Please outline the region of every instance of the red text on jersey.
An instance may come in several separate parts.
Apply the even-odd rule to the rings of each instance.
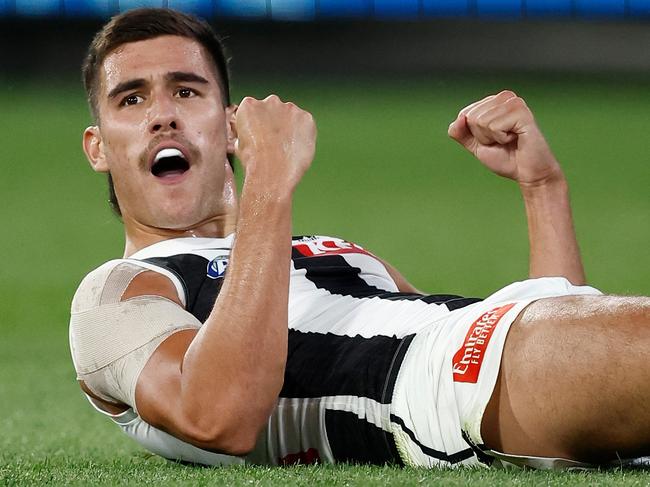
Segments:
[[[462,346],[454,355],[452,360],[453,374],[453,378],[455,382],[477,383],[477,381],[484,355],[491,337],[496,327],[501,319],[514,305],[514,303],[495,308],[485,313],[471,325]]]
[[[336,255],[350,253],[360,253],[372,255],[360,246],[350,242],[345,241],[341,239],[331,239],[321,239],[302,241],[294,243],[293,246],[301,254],[306,257],[329,255]]]

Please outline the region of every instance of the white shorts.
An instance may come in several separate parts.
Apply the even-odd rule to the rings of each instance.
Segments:
[[[397,448],[406,465],[428,467],[453,467],[461,465],[489,465],[494,458],[482,450],[481,423],[484,411],[491,396],[498,376],[503,348],[510,326],[525,307],[532,302],[541,298],[568,295],[603,294],[594,288],[587,286],[574,286],[563,278],[539,278],[511,284],[478,303],[457,310],[416,335],[407,352],[396,381],[391,410],[391,423]],[[532,459],[528,464],[539,467],[555,459]],[[500,459],[507,461],[507,455],[502,455]],[[572,466],[552,464],[548,466]]]

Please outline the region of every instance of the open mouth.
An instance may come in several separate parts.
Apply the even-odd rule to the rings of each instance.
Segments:
[[[151,169],[152,174],[157,177],[163,178],[181,175],[187,171],[190,167],[182,152],[175,148],[167,148],[159,151],[155,157]]]

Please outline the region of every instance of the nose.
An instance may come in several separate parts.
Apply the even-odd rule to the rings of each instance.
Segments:
[[[178,129],[177,128],[177,124],[176,121],[172,119],[173,120],[167,121],[162,121],[161,119],[160,123],[156,123],[151,126],[151,130],[153,133],[161,131],[164,127],[168,127],[174,130]]]
[[[175,105],[172,100],[162,98],[158,98],[157,102],[152,107],[150,111],[149,132],[153,134],[166,131],[175,131],[181,128],[178,113]]]

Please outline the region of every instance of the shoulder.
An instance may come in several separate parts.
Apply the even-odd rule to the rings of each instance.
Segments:
[[[73,312],[85,309],[92,308],[101,304],[103,294],[106,286],[114,272],[118,274],[120,270],[127,271],[134,271],[138,268],[125,259],[115,259],[109,261],[94,269],[85,276],[80,283],[74,295],[71,307]]]
[[[118,302],[131,296],[123,296],[131,290],[133,295],[161,295],[169,298],[184,306],[185,297],[182,284],[178,282],[178,278],[167,270],[154,264],[133,259],[115,259],[107,262],[91,271],[83,278],[76,291],[71,304],[71,312],[77,312],[97,307],[105,304]],[[137,283],[137,291],[132,290]]]
[[[175,286],[165,275],[145,263],[129,259],[117,259],[105,263],[92,271],[82,280],[72,301],[69,329],[69,340],[72,357],[78,379],[83,380],[85,391],[97,400],[134,406],[135,384],[140,372],[158,346],[171,335],[179,331],[200,329],[201,323],[184,309],[184,302],[177,296]]]

